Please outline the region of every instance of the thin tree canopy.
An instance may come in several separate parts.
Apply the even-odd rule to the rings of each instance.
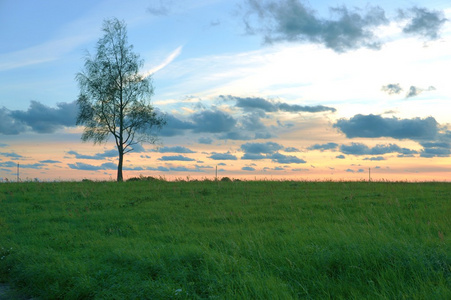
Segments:
[[[93,140],[94,144],[105,142],[112,136],[117,146],[119,159],[117,174],[117,181],[123,181],[123,155],[133,150],[133,145],[145,142],[154,144],[157,140],[155,132],[165,124],[165,120],[157,114],[154,108],[149,102],[153,93],[153,87],[150,78],[139,73],[144,63],[133,50],[133,45],[128,46],[126,24],[118,19],[104,20],[103,28],[104,36],[98,40],[95,56],[87,55],[83,70],[75,76],[80,86],[80,94],[77,101],[79,112],[77,118],[77,125],[84,125],[84,130],[82,136],[83,141]]]

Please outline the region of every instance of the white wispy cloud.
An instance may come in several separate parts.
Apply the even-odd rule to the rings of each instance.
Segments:
[[[173,61],[181,54],[183,47],[184,46],[179,46],[167,56],[163,62],[147,71],[143,74],[146,78],[147,77],[166,67],[167,66]]]

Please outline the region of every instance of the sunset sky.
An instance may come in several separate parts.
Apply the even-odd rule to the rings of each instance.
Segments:
[[[78,86],[74,75],[82,70],[87,52],[94,54],[104,20],[115,17],[127,23],[129,42],[144,61],[143,74],[151,74],[155,91],[151,103],[167,120],[167,124],[159,134],[160,140],[157,145],[144,144],[125,156],[124,179],[141,175],[168,178],[214,178],[216,167],[220,177],[255,179],[330,180],[368,180],[370,168],[372,180],[451,181],[451,2],[447,0],[350,1],[248,0],[176,0],[116,1],[0,0],[0,172],[0,181],[16,180],[19,163],[21,180],[114,180],[116,176],[117,150],[112,142],[100,145],[80,141],[82,128],[76,126]]]

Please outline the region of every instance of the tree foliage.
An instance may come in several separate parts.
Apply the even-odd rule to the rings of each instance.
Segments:
[[[154,144],[157,140],[156,130],[161,128],[165,123],[164,119],[158,115],[154,108],[150,103],[150,99],[153,94],[153,86],[150,78],[139,73],[144,63],[133,50],[133,45],[128,46],[126,24],[118,19],[104,20],[103,30],[104,36],[97,41],[96,54],[92,56],[88,54],[85,59],[84,69],[76,75],[80,88],[80,94],[77,101],[79,112],[77,118],[77,125],[84,125],[84,130],[82,136],[83,141],[91,140],[96,144],[105,142],[112,136],[117,147],[119,159],[117,181],[123,181],[122,168],[124,154],[133,150],[133,145],[140,143],[147,142]]]

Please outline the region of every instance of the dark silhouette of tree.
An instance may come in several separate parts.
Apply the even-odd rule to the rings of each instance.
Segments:
[[[77,120],[77,125],[84,125],[84,130],[81,138],[84,142],[90,140],[97,144],[108,141],[110,135],[113,137],[118,150],[118,156],[117,181],[123,181],[123,159],[125,154],[133,150],[133,145],[145,142],[155,144],[158,140],[155,134],[165,123],[164,119],[158,115],[149,100],[153,94],[153,87],[150,78],[139,73],[144,63],[133,50],[133,45],[128,45],[126,26],[124,22],[114,18],[110,20],[105,20],[103,26],[104,36],[98,40],[96,48],[97,52],[94,57],[87,53],[83,70],[75,76],[81,89],[77,102],[79,109]]]

